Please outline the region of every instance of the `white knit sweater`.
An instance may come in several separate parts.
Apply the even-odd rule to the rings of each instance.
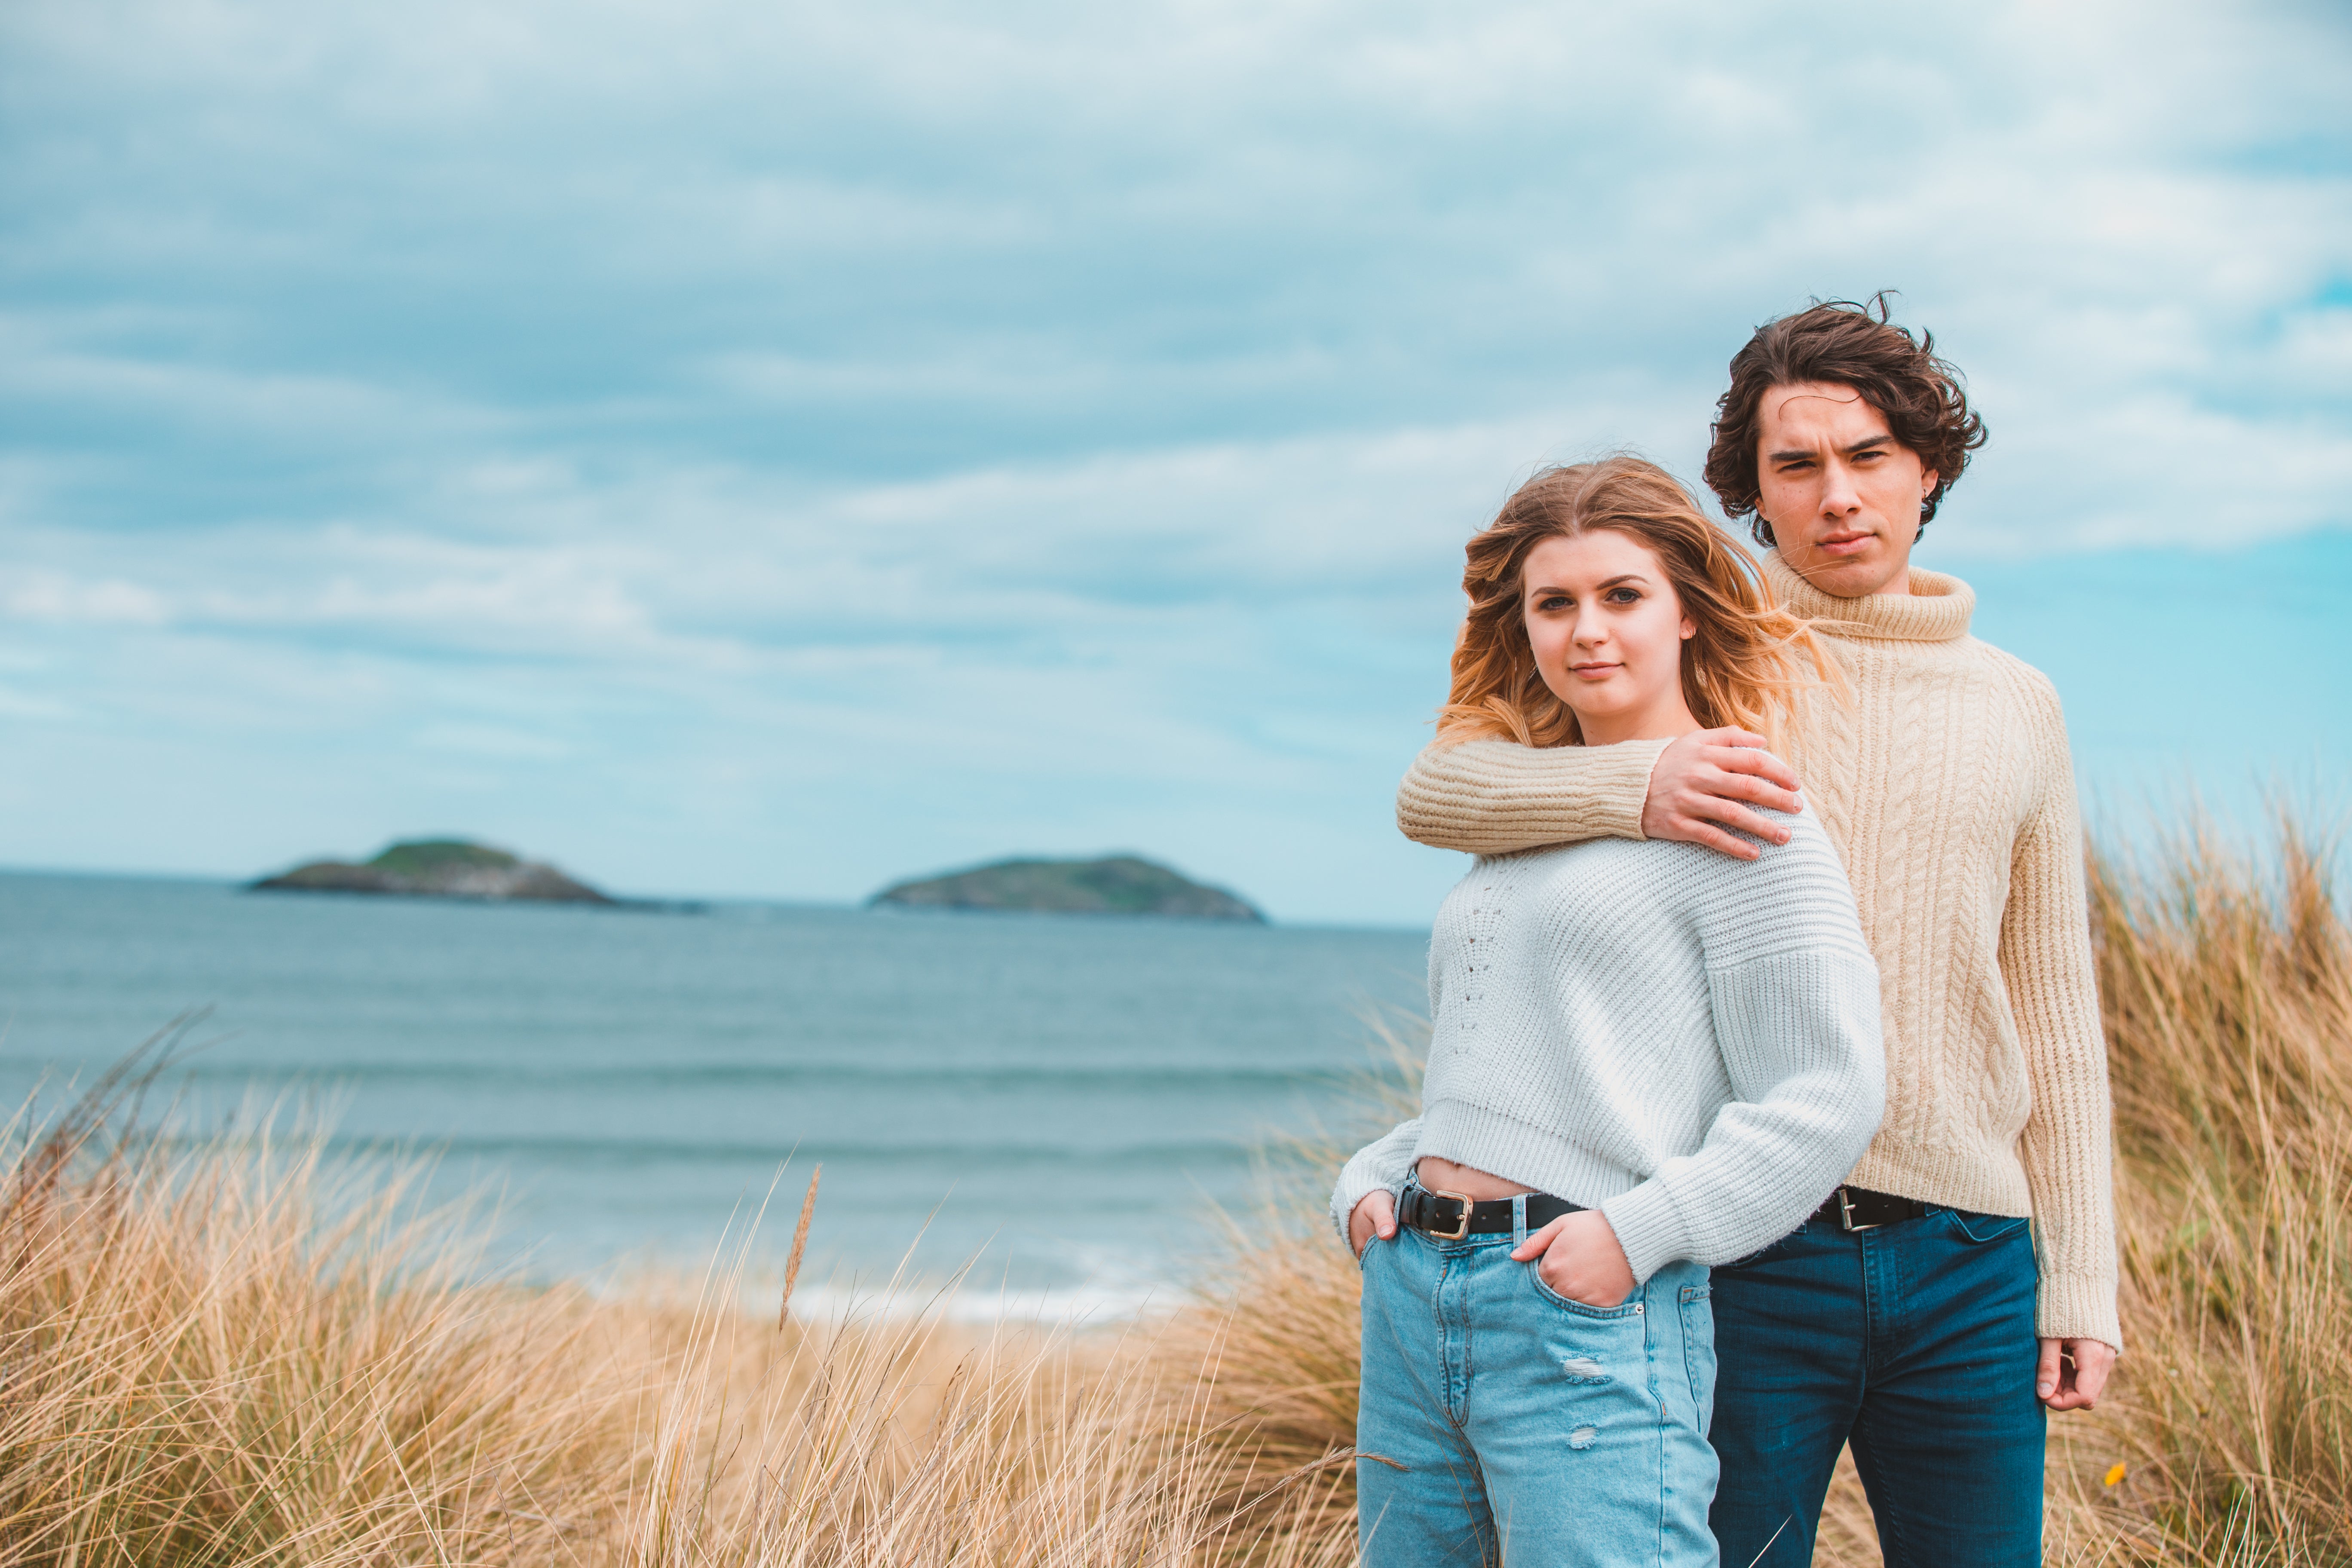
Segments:
[[[1340,1233],[1359,1200],[1379,1186],[1399,1192],[1419,1157],[1436,1155],[1603,1212],[1640,1280],[1678,1258],[1719,1264],[1755,1251],[1794,1228],[1855,1163],[1878,1124],[1885,1096],[1878,978],[1844,871],[1817,820],[1787,816],[1793,840],[1747,863],[1680,843],[1611,839],[1483,858],[1444,900],[1433,929],[1430,961],[1433,1035],[1422,1114],[1357,1153],[1343,1170],[1331,1203]]]

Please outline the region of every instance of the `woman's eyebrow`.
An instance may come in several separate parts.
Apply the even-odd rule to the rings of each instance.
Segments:
[[[1596,584],[1598,591],[1624,584],[1647,584],[1646,575],[1639,573],[1629,573],[1614,575]],[[1571,594],[1575,591],[1570,587],[1531,584],[1526,591],[1529,597],[1550,594]]]

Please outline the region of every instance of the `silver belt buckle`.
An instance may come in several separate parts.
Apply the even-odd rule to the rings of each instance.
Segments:
[[[1841,1184],[1836,1189],[1840,1210],[1841,1223],[1843,1230],[1849,1233],[1856,1233],[1880,1227],[1878,1224],[1856,1225],[1852,1216],[1853,1212],[1847,1187]]]

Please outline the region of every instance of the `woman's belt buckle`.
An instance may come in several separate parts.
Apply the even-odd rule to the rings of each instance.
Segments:
[[[1425,1233],[1437,1239],[1458,1240],[1466,1238],[1473,1215],[1474,1201],[1466,1194],[1444,1190],[1438,1190],[1428,1194],[1434,1197],[1454,1199],[1460,1205],[1460,1216],[1457,1227],[1450,1233],[1424,1226]]]

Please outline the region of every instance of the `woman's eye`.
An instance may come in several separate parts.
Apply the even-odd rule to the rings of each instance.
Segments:
[[[1637,591],[1622,587],[1610,592],[1610,602],[1623,605],[1637,602],[1640,596]]]
[[[1569,608],[1572,602],[1565,596],[1558,595],[1550,595],[1539,600],[1538,607],[1542,611],[1555,611]]]

